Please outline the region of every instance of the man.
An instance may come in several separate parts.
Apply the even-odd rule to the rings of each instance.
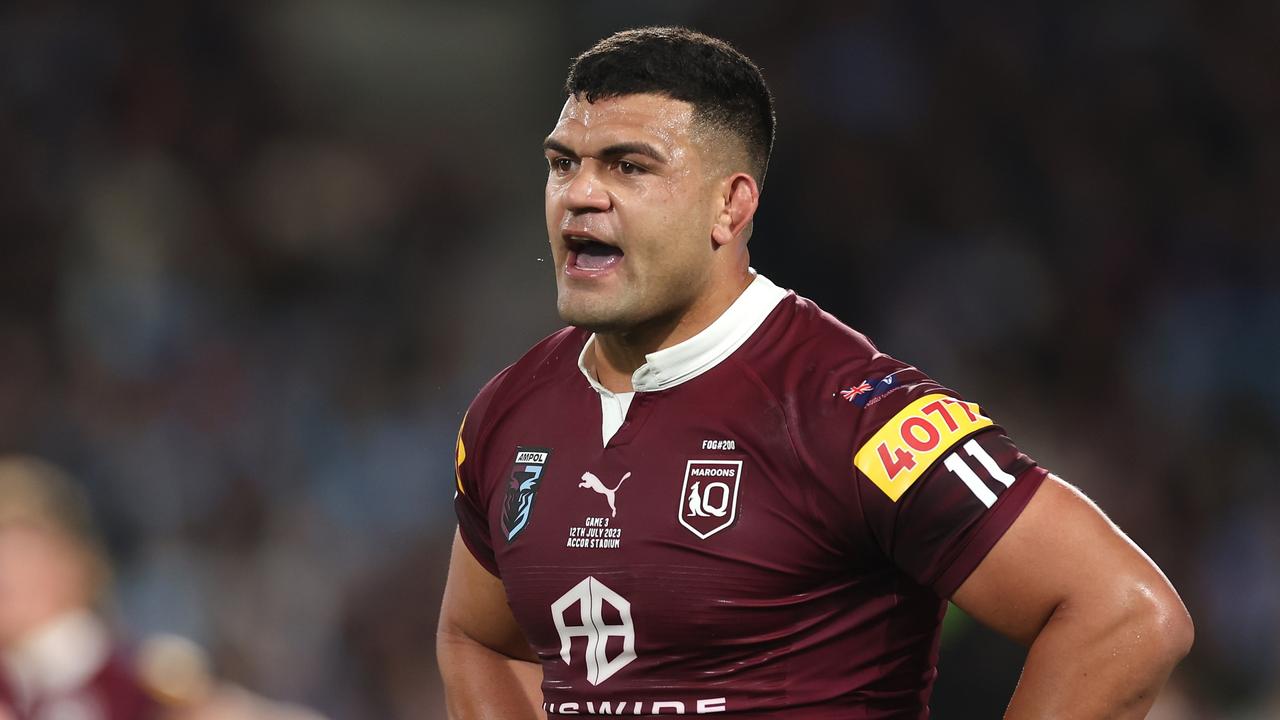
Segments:
[[[155,717],[155,706],[142,689],[131,666],[115,648],[109,631],[94,610],[107,586],[108,567],[86,503],[76,486],[60,469],[40,459],[26,456],[0,457],[0,720],[144,720]]]
[[[747,245],[773,138],[773,103],[757,67],[726,43],[682,29],[652,28],[616,33],[576,59],[566,80],[566,105],[544,145],[549,168],[545,200],[561,317],[571,326],[545,339],[481,390],[465,417],[457,442],[457,507],[460,523],[441,615],[438,648],[452,718],[693,714],[781,718],[927,718],[946,598],[994,629],[1030,646],[1008,718],[1141,718],[1192,638],[1192,624],[1178,596],[1158,568],[1082,495],[1026,458],[981,408],[887,355],[808,301],[778,288],[749,267]]]

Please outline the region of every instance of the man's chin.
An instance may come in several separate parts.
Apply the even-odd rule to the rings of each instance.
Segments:
[[[566,324],[594,333],[614,333],[627,330],[634,324],[625,314],[611,308],[597,307],[584,307],[579,304],[560,302],[558,306],[558,312],[561,319]]]
[[[603,334],[611,334],[626,331],[631,326],[613,319],[587,316],[566,315],[562,313],[561,318],[564,323],[592,333]]]

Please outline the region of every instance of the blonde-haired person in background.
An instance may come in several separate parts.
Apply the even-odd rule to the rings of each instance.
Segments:
[[[122,653],[100,612],[110,582],[110,566],[93,522],[87,499],[67,473],[47,461],[28,456],[0,456],[0,720],[324,720],[305,708],[270,701],[237,686],[216,679],[205,651],[189,640],[171,634],[147,637],[135,653]]]
[[[156,706],[144,691],[98,610],[109,586],[109,568],[85,496],[66,473],[52,464],[32,456],[0,456],[0,720],[148,720],[155,717]]]

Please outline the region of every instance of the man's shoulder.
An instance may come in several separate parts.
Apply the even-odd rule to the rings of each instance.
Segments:
[[[468,417],[477,421],[491,412],[493,407],[516,398],[528,398],[532,393],[545,389],[549,384],[579,375],[578,359],[589,333],[574,327],[565,327],[547,336],[535,344],[518,359],[491,378],[478,392],[468,411]]]
[[[525,380],[562,373],[578,373],[578,359],[590,333],[578,328],[568,326],[555,331],[535,344],[518,359],[502,372],[509,376]]]
[[[741,359],[767,384],[797,385],[823,381],[834,376],[855,375],[887,360],[868,337],[824,310],[813,301],[792,292],[782,301],[768,320],[747,345]]]
[[[827,443],[844,458],[851,443],[871,432],[914,399],[939,388],[925,373],[909,364],[880,351],[869,338],[802,296],[791,295],[783,302],[740,357],[738,363],[745,373],[755,376],[780,407],[805,443]]]

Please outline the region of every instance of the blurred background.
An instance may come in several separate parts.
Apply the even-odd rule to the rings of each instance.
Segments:
[[[452,441],[464,408],[481,383],[558,325],[541,208],[541,140],[554,124],[568,59],[614,29],[650,23],[682,23],[729,39],[761,65],[778,99],[779,135],[752,244],[753,264],[987,409],[1028,453],[1090,494],[1169,573],[1197,620],[1198,641],[1154,711],[1153,718],[1280,718],[1280,45],[1280,6],[1273,2],[703,2],[424,2],[408,0],[267,0],[252,2],[17,0],[0,6],[0,451],[38,454],[66,468],[88,491],[115,568],[112,622],[126,640],[177,632],[207,647],[218,674],[253,690],[343,719],[444,717],[432,643],[452,529]],[[934,710],[937,717],[997,717],[1016,680],[1021,653],[955,614],[949,616]]]

